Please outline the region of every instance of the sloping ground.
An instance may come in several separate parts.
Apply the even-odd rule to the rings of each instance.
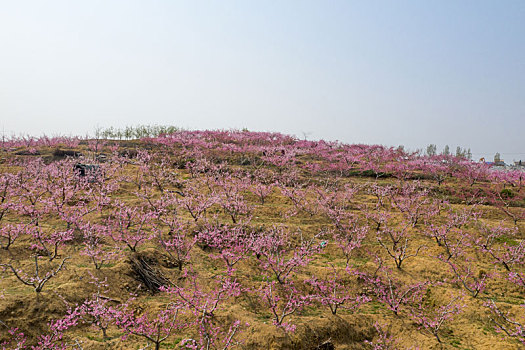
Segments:
[[[523,270],[522,184],[493,177],[489,171],[458,159],[448,159],[447,168],[421,166],[428,159],[377,146],[355,146],[298,141],[279,134],[197,132],[141,141],[82,142],[70,148],[63,145],[16,146],[3,150],[2,175],[1,262],[0,303],[1,339],[5,348],[70,349],[137,349],[149,344],[150,348],[205,348],[274,349],[453,349],[519,349],[524,335],[510,321],[523,322],[523,285],[518,282]],[[93,172],[81,177],[73,169],[76,163],[99,165]],[[35,292],[35,255],[38,266],[38,279],[50,277],[40,292]],[[328,307],[342,303],[334,315]],[[501,331],[503,325],[511,336]]]

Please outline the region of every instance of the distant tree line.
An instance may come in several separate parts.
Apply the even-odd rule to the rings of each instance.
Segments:
[[[472,159],[472,155],[471,150],[470,148],[466,149],[462,149],[459,145],[456,149],[455,156],[468,159]],[[430,156],[434,156],[438,154],[437,151],[437,146],[434,144],[429,144],[426,149],[426,155]],[[451,155],[450,147],[446,144],[441,154],[446,156]]]
[[[138,139],[152,137],[157,137],[163,135],[171,134],[182,130],[179,128],[174,126],[158,125],[139,125],[137,126],[127,126],[123,128],[117,128],[113,127],[105,128],[97,128],[95,131],[95,135],[97,138],[114,139],[120,139],[118,140],[127,139],[125,140],[134,139]]]

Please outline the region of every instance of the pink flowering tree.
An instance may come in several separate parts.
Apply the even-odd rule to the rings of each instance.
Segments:
[[[259,168],[254,171],[251,178],[251,184],[250,191],[258,197],[261,205],[264,205],[266,199],[274,190],[275,186],[275,182],[273,174],[269,169]]]
[[[498,208],[504,214],[517,226],[519,222],[525,219],[525,210],[522,206],[522,204],[525,199],[525,191],[520,191],[521,188],[517,189],[511,187],[507,187],[507,183],[502,182],[487,186],[484,187],[486,196],[491,204]]]
[[[374,276],[361,273],[357,273],[365,283],[370,293],[376,297],[378,301],[382,303],[397,316],[399,315],[402,310],[406,308],[409,309],[412,305],[416,305],[420,303],[430,283],[427,281],[410,284],[404,284],[394,278],[386,268],[380,268],[379,270],[380,274]]]
[[[37,345],[30,348],[33,350],[64,350],[68,349],[69,345],[64,339],[64,332],[78,325],[78,320],[77,315],[70,313],[66,317],[50,322],[49,325],[50,331],[45,334],[41,334],[37,339]],[[78,345],[78,340],[74,343]]]
[[[143,338],[148,342],[152,344],[155,350],[159,350],[162,343],[166,341],[173,333],[187,327],[187,324],[181,320],[180,314],[182,313],[183,308],[180,304],[174,303],[169,303],[155,312],[151,311],[141,312],[131,309],[130,305],[124,304],[115,311],[114,321],[117,327],[121,329],[124,333],[123,338],[126,339],[132,335]]]
[[[135,252],[137,247],[152,238],[151,229],[151,223],[155,215],[151,211],[147,211],[142,207],[127,205],[121,202],[116,204],[116,206],[112,213],[108,222],[111,236],[115,242],[126,245],[132,252]]]
[[[411,317],[415,322],[435,336],[438,342],[442,343],[439,333],[443,326],[445,324],[460,313],[466,306],[463,302],[463,298],[462,295],[451,298],[445,305],[437,305],[429,300],[424,300],[418,305],[414,305],[411,311]]]
[[[44,287],[46,283],[53,278],[64,268],[65,264],[69,257],[64,258],[57,266],[50,266],[51,262],[45,265],[44,264],[45,270],[39,260],[41,257],[40,255],[34,254],[33,272],[29,274],[24,271],[20,269],[15,268],[12,263],[0,264],[1,267],[10,272],[22,283],[33,288],[36,293],[40,293]]]
[[[15,192],[14,186],[16,181],[15,175],[8,173],[0,173],[0,225],[5,222],[4,218],[11,208],[13,199]],[[11,242],[9,231],[8,229],[4,232],[0,233],[0,247],[7,250]],[[0,228],[1,231],[1,225]]]
[[[485,290],[487,282],[492,276],[492,274],[477,269],[471,259],[466,258],[461,261],[458,259],[455,261],[445,259],[443,256],[438,256],[438,259],[446,263],[449,267],[454,276],[454,281],[465,288],[470,293],[472,297],[476,298],[481,293]]]
[[[448,260],[456,258],[464,253],[464,248],[472,245],[473,237],[467,232],[463,228],[471,222],[475,222],[479,217],[479,213],[470,209],[468,210],[457,211],[449,210],[443,223],[438,223],[428,220],[424,233],[427,236],[435,240],[438,246],[443,247],[445,251],[444,257]]]
[[[116,259],[121,256],[121,248],[117,245],[111,245],[105,244],[110,236],[109,228],[108,226],[89,222],[77,224],[78,230],[82,233],[83,241],[83,248],[80,253],[80,254],[88,257],[97,270],[104,266],[106,264]]]
[[[377,322],[373,325],[377,333],[376,339],[372,341],[366,340],[364,342],[370,346],[372,350],[394,350],[399,349],[398,340],[390,331],[386,329],[386,325]]]
[[[429,200],[429,193],[427,189],[422,189],[420,183],[400,183],[396,191],[390,191],[390,201],[393,207],[399,210],[402,214],[407,222],[414,228],[422,219],[427,219],[436,215],[439,214],[440,208],[439,203],[434,203]]]
[[[6,331],[9,336],[9,340],[4,341],[0,342],[0,346],[2,350],[21,350],[26,349],[27,338],[26,335],[17,328],[10,328]]]
[[[87,325],[101,331],[105,339],[108,339],[107,330],[114,322],[117,309],[110,305],[110,303],[118,303],[120,302],[102,295],[102,290],[107,288],[107,281],[102,281],[92,276],[93,280],[92,282],[97,288],[96,292],[82,302],[73,306],[69,306],[65,316],[51,323],[51,327],[52,333],[47,335],[53,338],[61,340],[66,330],[73,327]]]
[[[475,242],[476,246],[484,253],[488,254],[493,258],[495,263],[500,263],[509,273],[513,268],[515,266],[521,266],[525,261],[525,243],[522,239],[518,242],[511,239],[516,236],[518,232],[517,228],[511,229],[506,228],[500,224],[501,225],[495,227],[481,226],[481,235]],[[501,243],[498,241],[504,241]]]
[[[199,180],[194,179],[191,181],[187,181],[183,184],[183,188],[180,192],[180,197],[176,197],[176,203],[187,211],[196,223],[201,218],[205,216],[208,209],[217,202],[217,197],[214,192],[206,188],[203,182]]]
[[[301,310],[306,306],[311,305],[311,297],[302,295],[296,288],[292,282],[289,282],[278,284],[274,281],[266,280],[258,291],[259,295],[273,316],[273,324],[278,327],[288,332],[292,332],[296,330],[296,326],[286,321],[289,316]]]
[[[426,246],[422,245],[413,246],[413,234],[409,230],[409,225],[406,224],[396,228],[388,227],[384,227],[379,231],[378,231],[376,236],[379,243],[390,257],[393,259],[397,268],[401,270],[402,263],[406,260],[417,256],[422,248]]]
[[[332,314],[335,315],[339,308],[350,310],[355,310],[371,299],[368,296],[358,293],[350,287],[355,284],[355,281],[346,280],[340,277],[335,266],[331,265],[330,268],[326,268],[328,271],[326,276],[322,279],[314,276],[307,281],[313,288],[312,298],[325,306],[328,306]]]
[[[236,264],[240,261],[247,258],[251,252],[251,245],[253,242],[253,234],[246,229],[248,228],[238,225],[215,225],[208,223],[203,229],[199,231],[197,237],[199,241],[207,246],[217,250],[217,253],[211,254],[211,257],[223,260],[227,267],[228,272],[232,272]]]
[[[0,248],[5,249],[3,250],[8,250],[11,245],[20,237],[24,235],[31,235],[31,230],[36,230],[36,227],[30,222],[28,223],[20,223],[14,224],[10,223],[0,227]]]
[[[230,174],[221,174],[213,180],[213,185],[216,190],[216,202],[231,219],[233,224],[237,223],[242,219],[246,222],[250,222],[250,215],[252,211],[252,206],[245,198],[243,192],[249,190],[249,184],[244,177],[242,178],[235,177]]]
[[[184,270],[182,276],[188,280],[188,284],[186,287],[180,286],[174,286],[162,287],[162,290],[179,300],[195,316],[199,318],[213,318],[217,309],[228,299],[238,297],[243,290],[239,282],[229,276],[218,276],[213,280],[207,282],[211,282],[212,289],[208,291],[202,284],[197,281],[197,276],[192,271]]]
[[[180,220],[174,213],[164,209],[160,209],[154,212],[158,222],[152,225],[153,229],[152,230],[154,236],[160,245],[169,256],[171,261],[178,267],[179,271],[183,270],[184,265],[190,262],[191,258],[190,254],[197,241],[197,237],[190,237],[187,233],[189,229],[188,225]]]
[[[308,214],[311,216],[313,216],[317,214],[320,208],[315,202],[309,199],[309,189],[307,185],[296,182],[289,186],[285,183],[279,181],[279,188],[282,195],[289,199],[293,207],[290,210],[286,215],[291,217],[297,215],[301,212]]]
[[[491,317],[490,318],[493,323],[496,330],[497,331],[506,335],[511,338],[518,340],[522,345],[525,345],[525,322],[521,321],[512,315],[508,312],[504,311],[491,299],[485,303],[485,305],[491,313]]]
[[[300,232],[294,234],[300,243],[292,242],[292,234],[287,230],[281,227],[274,227],[255,238],[252,247],[253,251],[260,258],[262,269],[272,272],[279,284],[284,284],[288,277],[299,268],[307,265],[312,260],[314,255],[320,251],[326,244],[325,240],[318,243],[318,239],[323,233],[316,234],[311,239],[306,239]]]
[[[181,341],[180,345],[182,349],[193,350],[227,350],[242,345],[242,340],[237,339],[242,330],[242,325],[240,321],[234,321],[227,330],[223,329],[220,325],[215,325],[211,319],[205,318],[200,321],[197,325],[198,331],[198,336],[194,338],[186,338]]]
[[[68,243],[72,241],[74,237],[74,229],[60,230],[46,230],[41,227],[43,226],[36,226],[29,230],[33,239],[33,242],[30,247],[35,251],[37,255],[46,256],[51,261],[60,256],[59,252],[59,248],[64,247]]]
[[[70,229],[73,224],[77,221],[80,213],[84,215],[91,211],[86,207],[86,203],[82,197],[84,193],[90,186],[89,180],[85,177],[78,176],[74,171],[76,163],[72,160],[63,160],[65,161],[56,162],[49,164],[45,169],[46,175],[45,188],[47,192],[46,199],[46,205],[54,215],[56,215],[62,222],[66,223],[66,228]]]
[[[361,225],[355,217],[351,217],[346,221],[342,221],[337,224],[335,230],[333,230],[333,236],[336,244],[341,250],[346,260],[346,265],[348,266],[353,253],[355,250],[360,248],[364,239],[365,239],[369,229],[368,225]]]

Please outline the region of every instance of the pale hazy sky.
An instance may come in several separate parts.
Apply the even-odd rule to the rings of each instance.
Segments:
[[[100,126],[120,126],[140,124],[170,124],[188,128],[243,128],[284,132],[315,139],[322,138],[354,143],[376,143],[417,148],[430,144],[470,147],[475,154],[500,152],[505,160],[525,158],[525,1],[458,1],[329,1],[287,1],[283,0],[237,1],[145,1],[0,0],[0,126],[6,133],[53,134],[85,134]]]

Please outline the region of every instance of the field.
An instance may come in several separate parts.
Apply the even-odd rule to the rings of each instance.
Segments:
[[[517,349],[525,347],[524,293],[525,289],[525,191],[522,171],[497,171],[481,163],[449,155],[424,156],[397,148],[302,140],[281,134],[240,131],[171,131],[167,134],[130,140],[65,138],[15,139],[4,141],[0,152],[0,342],[3,349],[437,349]]]

